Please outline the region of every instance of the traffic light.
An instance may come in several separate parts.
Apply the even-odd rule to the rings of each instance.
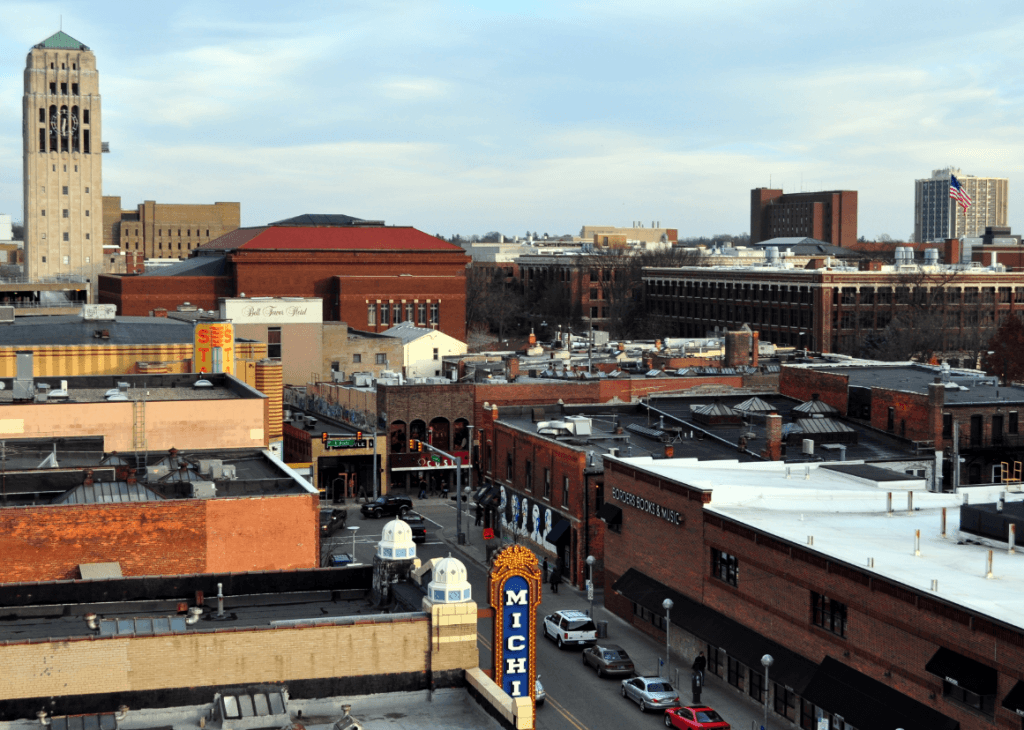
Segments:
[[[328,435],[325,430],[321,435],[321,439],[323,444],[326,444],[328,440]]]
[[[362,440],[363,437],[362,432],[363,431],[357,431],[357,440]]]
[[[416,440],[414,439],[409,439],[409,452],[412,452],[416,450]]]

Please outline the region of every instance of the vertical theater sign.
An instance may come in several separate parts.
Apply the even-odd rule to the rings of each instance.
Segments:
[[[489,578],[489,601],[495,612],[493,641],[495,682],[511,697],[529,697],[535,701],[536,659],[536,614],[541,598],[541,576],[536,557],[532,551],[521,545],[511,545],[495,555]]]

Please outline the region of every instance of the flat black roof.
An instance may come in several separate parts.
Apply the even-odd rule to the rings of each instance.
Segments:
[[[945,375],[940,367],[916,363],[872,364],[860,365],[852,364],[808,365],[796,366],[847,376],[851,387],[873,387],[924,394],[928,394],[929,386],[938,377],[949,383],[945,391],[945,403],[953,405],[960,404],[1007,402],[1024,403],[1024,387],[998,385],[997,377],[974,371],[950,369]]]
[[[89,628],[85,620],[87,614],[97,614],[100,619],[120,619],[124,632],[147,633],[142,623],[126,623],[134,619],[180,618],[179,604],[196,605],[197,591],[204,594],[203,614],[196,624],[183,627],[177,622],[177,630],[186,633],[227,629],[272,627],[272,622],[313,620],[346,622],[356,617],[377,616],[387,619],[368,599],[372,581],[372,566],[360,566],[292,571],[171,576],[154,576],[0,585],[0,641],[24,641],[95,637],[100,638],[100,632]],[[223,586],[225,619],[216,619],[218,582]]]

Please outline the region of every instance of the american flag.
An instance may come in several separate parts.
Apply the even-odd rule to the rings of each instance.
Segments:
[[[950,197],[958,202],[965,212],[971,206],[972,202],[971,198],[958,180],[955,175],[951,175],[950,188]]]

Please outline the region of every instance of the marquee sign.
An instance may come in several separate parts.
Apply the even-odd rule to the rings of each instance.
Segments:
[[[489,600],[495,612],[493,642],[495,682],[511,697],[529,697],[535,701],[536,659],[536,612],[541,600],[541,576],[536,557],[532,551],[521,545],[510,545],[495,555],[489,578]]]
[[[234,373],[235,360],[234,347],[234,331],[231,323],[215,322],[199,322],[194,327],[193,373]]]

